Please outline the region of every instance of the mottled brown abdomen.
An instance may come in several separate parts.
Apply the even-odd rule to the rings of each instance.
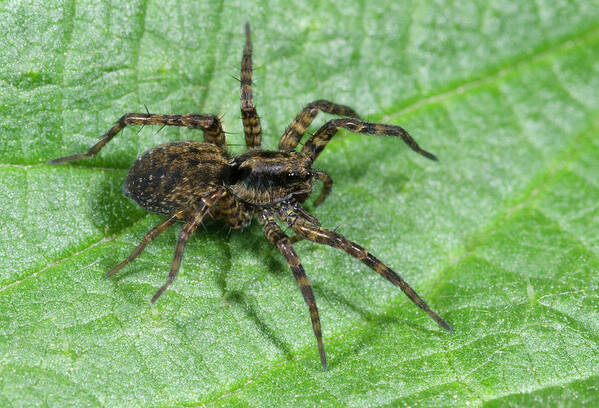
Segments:
[[[195,209],[200,202],[201,198],[217,187],[222,185],[229,172],[229,156],[214,144],[187,141],[164,144],[152,148],[136,159],[128,173],[123,186],[124,194],[136,202],[142,207],[150,211],[163,214],[170,214],[181,208],[190,208]]]

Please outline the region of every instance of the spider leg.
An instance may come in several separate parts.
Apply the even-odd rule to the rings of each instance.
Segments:
[[[299,142],[319,111],[336,115],[357,118],[359,119],[358,114],[351,108],[347,106],[338,104],[325,100],[317,100],[306,105],[302,110],[290,124],[285,131],[280,140],[279,146],[279,150],[288,151],[294,150]]]
[[[219,201],[214,214],[211,214],[216,218],[220,218],[229,225],[232,229],[239,229],[247,226],[251,222],[252,216],[247,206],[239,201],[231,194],[225,194]]]
[[[156,226],[146,234],[140,243],[136,248],[129,256],[129,257],[122,262],[111,269],[106,275],[106,277],[110,277],[135,259],[145,248],[153,240],[177,221],[182,219],[189,215],[190,210],[186,209],[182,209],[177,211]]]
[[[162,294],[174,280],[178,273],[182,259],[185,246],[189,237],[201,222],[210,209],[227,191],[223,189],[219,189],[202,198],[202,203],[198,208],[194,210],[190,217],[184,225],[179,234],[170,271],[166,281],[158,290],[151,299],[151,303],[155,303]]]
[[[330,175],[323,171],[314,171],[315,177],[323,183],[323,187],[319,196],[314,202],[314,206],[316,207],[323,203],[332,190],[333,181]]]
[[[436,161],[438,160],[435,155],[422,149],[406,130],[399,126],[366,122],[358,119],[342,118],[344,119],[335,119],[326,123],[320,128],[307,140],[302,149],[302,153],[310,156],[314,161],[340,128],[348,129],[353,132],[366,134],[396,136],[401,137],[410,148],[426,158]]]
[[[312,223],[293,211],[295,210],[283,209],[280,213],[281,217],[285,220],[295,233],[311,241],[343,250],[355,258],[361,261],[375,271],[392,283],[397,286],[407,295],[410,300],[423,310],[436,322],[443,328],[449,332],[453,332],[451,326],[441,318],[438,314],[434,312],[407,282],[400,276],[361,246],[349,240],[340,234]]]
[[[273,215],[265,211],[259,217],[260,224],[263,226],[264,232],[267,238],[272,245],[277,247],[281,253],[286,259],[290,267],[295,278],[309,310],[314,333],[317,341],[320,358],[323,369],[327,370],[326,354],[322,338],[320,319],[313,291],[307,276],[298,256],[293,247],[289,238],[281,229],[277,224]]]
[[[204,130],[204,138],[206,142],[214,144],[225,150],[226,146],[225,134],[222,128],[221,121],[217,116],[211,115],[190,114],[180,115],[169,115],[142,113],[127,113],[120,118],[103,136],[102,138],[85,153],[70,155],[52,160],[48,163],[55,164],[78,160],[92,156],[99,152],[112,138],[128,125],[151,125],[176,126],[200,129]]]
[[[320,225],[319,220],[308,212],[303,209],[302,207],[298,206],[295,210],[300,216],[304,218],[309,222],[315,225]],[[329,175],[323,172],[319,172],[326,175],[330,180],[330,184],[325,184],[323,190],[313,205],[318,206],[323,201],[329,193],[332,185],[332,180]],[[304,237],[296,234],[289,239],[292,244],[302,241]]]
[[[253,103],[252,86],[252,48],[250,26],[248,21],[245,26],[246,41],[243,52],[241,67],[240,92],[241,92],[241,112],[246,145],[249,149],[261,147],[261,124],[255,107]]]
[[[304,238],[298,235],[296,235],[289,238],[291,244],[294,244],[303,240]]]

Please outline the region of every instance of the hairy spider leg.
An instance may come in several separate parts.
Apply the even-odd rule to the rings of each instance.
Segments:
[[[145,235],[140,243],[129,256],[129,257],[122,262],[111,269],[106,275],[106,277],[110,277],[135,259],[145,248],[145,247],[163,232],[167,230],[171,225],[189,215],[192,210],[186,209],[181,209],[176,211],[166,219],[157,225]]]
[[[214,144],[224,150],[226,149],[226,141],[224,132],[219,118],[214,115],[195,114],[175,115],[169,115],[142,113],[127,113],[120,118],[115,125],[110,128],[97,143],[90,148],[86,153],[76,154],[63,157],[52,160],[48,163],[55,164],[78,160],[92,156],[99,152],[112,138],[128,125],[153,125],[176,126],[200,129],[204,130],[204,138],[206,142]]]
[[[319,170],[314,170],[313,172],[315,177],[323,183],[323,187],[320,194],[314,202],[313,205],[316,207],[323,203],[332,190],[333,181],[329,174],[323,171]],[[316,225],[320,225],[318,219],[300,207],[299,206],[296,210],[300,212],[302,216],[309,219],[311,223]],[[301,241],[305,238],[299,235],[294,236],[289,238],[292,244]]]
[[[252,217],[251,212],[245,204],[235,198],[233,194],[227,192],[219,201],[213,218],[221,219],[233,229],[239,229],[245,227],[250,224]]]
[[[314,202],[314,206],[316,207],[323,203],[332,190],[333,182],[331,177],[328,173],[318,170],[314,172],[315,177],[323,183],[323,187],[320,194]]]
[[[359,115],[351,108],[347,106],[338,104],[325,100],[316,100],[306,105],[302,110],[290,124],[281,137],[279,145],[279,150],[288,151],[294,150],[319,111],[336,115],[357,118],[359,119]]]
[[[158,290],[151,299],[151,303],[155,303],[176,277],[178,273],[182,259],[186,243],[189,237],[195,230],[213,205],[226,193],[226,189],[219,189],[212,192],[203,198],[202,199],[202,203],[198,208],[194,210],[190,217],[185,223],[179,234],[170,271],[166,281]]]
[[[349,240],[340,234],[322,227],[314,224],[297,213],[294,208],[282,208],[279,212],[280,216],[291,228],[295,233],[313,242],[327,245],[344,251],[365,264],[402,290],[407,295],[410,300],[423,310],[438,324],[448,332],[452,332],[450,325],[441,318],[438,314],[434,312],[416,292],[404,279],[361,246]]]
[[[261,124],[255,107],[253,103],[252,86],[252,48],[250,26],[248,21],[245,26],[245,32],[246,40],[243,52],[241,67],[240,92],[241,94],[241,112],[246,146],[250,149],[261,147]]]
[[[288,263],[296,280],[304,299],[309,309],[311,319],[314,333],[317,341],[318,349],[322,366],[325,371],[327,370],[326,354],[322,337],[320,320],[317,306],[312,288],[301,262],[291,243],[289,238],[276,223],[274,216],[265,210],[259,217],[259,221],[263,227],[265,235],[271,244],[277,247]]]
[[[320,204],[329,193],[332,187],[332,180],[329,175],[322,171],[317,172],[321,174],[320,176],[315,171],[315,176],[318,178],[323,177],[322,174],[326,175],[328,177],[328,181],[325,179],[322,191],[318,198],[314,204],[315,207]],[[297,206],[295,209],[299,214],[301,216],[306,219],[313,224],[320,225],[319,220],[314,216],[305,210],[301,207]],[[289,238],[292,244],[294,244],[303,240],[305,238],[297,234]],[[316,202],[320,201],[320,203]]]
[[[344,119],[333,119],[326,123],[320,128],[307,140],[302,149],[302,153],[310,156],[314,162],[327,144],[337,132],[341,128],[347,129],[353,132],[367,134],[377,135],[396,136],[401,137],[406,144],[413,150],[425,157],[434,161],[438,161],[437,157],[431,153],[422,149],[406,130],[399,126],[366,122],[358,119],[342,118]]]

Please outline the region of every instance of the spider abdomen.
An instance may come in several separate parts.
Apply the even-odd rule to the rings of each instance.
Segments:
[[[127,174],[123,187],[123,193],[144,208],[150,211],[163,214],[170,214],[181,208],[196,208],[200,200],[216,187],[221,186],[229,171],[229,158],[223,150],[214,144],[188,141],[169,143],[157,146],[147,151],[137,158]]]

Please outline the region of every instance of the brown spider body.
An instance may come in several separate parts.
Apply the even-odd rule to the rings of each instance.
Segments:
[[[252,98],[251,77],[252,69],[250,29],[246,24],[246,43],[242,57],[241,88],[241,111],[247,152],[233,157],[227,154],[225,134],[218,116],[197,114],[171,115],[132,113],[124,114],[101,139],[85,153],[55,159],[50,163],[62,163],[93,156],[127,125],[148,125],[179,126],[203,130],[204,142],[189,141],[163,144],[148,150],[135,161],[128,173],[123,188],[124,194],[149,211],[167,215],[166,219],[150,230],[129,257],[108,272],[106,276],[111,276],[136,258],[149,243],[177,221],[185,221],[179,235],[168,278],[151,299],[156,301],[173,281],[178,273],[187,240],[206,216],[222,220],[234,229],[245,227],[255,218],[260,223],[269,242],[278,248],[287,261],[308,307],[322,365],[326,370],[326,358],[318,310],[312,288],[293,245],[298,240],[305,239],[342,250],[364,263],[399,288],[418,306],[442,327],[451,332],[451,327],[425,303],[423,299],[396,273],[364,248],[336,232],[322,227],[317,218],[306,212],[300,205],[311,195],[315,179],[323,183],[323,189],[313,205],[318,206],[325,200],[332,188],[332,179],[326,172],[311,168],[313,163],[339,129],[343,128],[358,133],[401,137],[410,148],[428,159],[437,160],[434,155],[422,149],[404,129],[398,126],[365,122],[351,108],[324,100],[318,100],[307,104],[283,133],[277,150],[262,150],[261,145],[261,126]],[[344,117],[330,120],[307,139],[300,152],[295,149],[319,110]],[[277,223],[285,222],[296,235],[290,238]]]
[[[303,201],[312,191],[314,174],[311,170],[312,160],[302,153],[293,151],[289,152],[273,151],[253,149],[236,157],[232,162],[230,184],[226,187],[236,199],[251,206],[257,207],[272,206],[288,200]]]
[[[227,178],[230,169],[228,156],[214,144],[188,141],[177,143],[170,143],[157,146],[149,150],[137,158],[127,174],[123,187],[124,194],[149,211],[167,215],[180,208],[195,208],[201,203],[201,199],[216,188],[222,185],[222,181]]]
[[[270,206],[287,200],[304,201],[312,191],[314,174],[311,170],[311,160],[300,152],[284,152],[254,149],[233,158],[213,144],[187,141],[163,144],[155,147],[138,157],[128,172],[123,187],[124,194],[147,210],[161,214],[169,215],[181,208],[194,208],[201,204],[201,199],[217,188],[225,186],[226,192],[215,205],[211,214],[213,218],[222,219],[234,229],[245,227],[251,222],[250,212],[252,208]],[[235,217],[228,217],[227,207],[222,204],[234,201],[237,206],[248,210]]]

